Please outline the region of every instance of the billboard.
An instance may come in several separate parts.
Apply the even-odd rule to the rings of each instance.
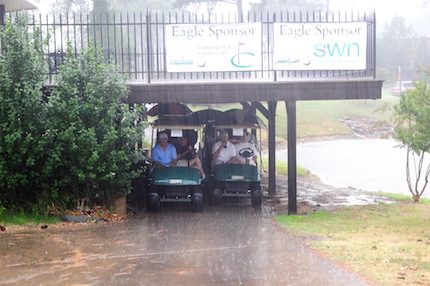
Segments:
[[[274,23],[274,43],[273,66],[275,70],[366,70],[367,22],[350,22],[348,23]]]
[[[261,69],[261,47],[262,43],[261,30],[261,23],[237,23],[233,24],[171,24],[165,26],[166,52],[166,67],[168,72],[201,72],[224,71],[249,71]]]

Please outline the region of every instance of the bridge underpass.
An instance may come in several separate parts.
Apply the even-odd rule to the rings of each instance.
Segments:
[[[280,11],[273,13],[256,13],[248,15],[239,23],[235,17],[219,15],[194,15],[187,13],[156,13],[142,12],[122,14],[92,15],[30,15],[29,29],[41,29],[41,40],[48,39],[47,57],[49,68],[49,80],[45,86],[55,85],[58,69],[64,58],[66,47],[69,42],[75,57],[90,45],[95,45],[103,52],[105,61],[117,65],[120,72],[126,77],[130,90],[128,104],[163,103],[204,104],[241,103],[245,109],[257,110],[267,118],[268,126],[269,166],[268,170],[270,195],[276,194],[276,147],[275,143],[276,109],[279,103],[286,104],[288,124],[287,130],[288,146],[288,176],[289,214],[297,213],[296,170],[296,102],[303,100],[342,100],[377,99],[381,98],[382,81],[376,80],[376,22],[374,13],[289,12]],[[228,61],[223,62],[217,55],[229,55]],[[311,51],[303,52],[308,49],[309,42]]]
[[[297,142],[296,129],[296,101],[304,100],[381,99],[382,82],[375,80],[361,80],[357,81],[345,80],[332,81],[281,82],[253,83],[242,82],[214,83],[192,83],[160,84],[130,84],[129,104],[160,103],[209,104],[241,103],[245,110],[255,109],[265,116],[268,122],[268,155],[269,195],[276,195],[276,108],[279,103],[285,103],[287,112],[288,163],[288,210],[291,215],[297,213],[297,171],[296,146]]]

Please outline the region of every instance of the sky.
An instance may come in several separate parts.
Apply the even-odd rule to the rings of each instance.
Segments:
[[[395,15],[405,18],[407,24],[412,25],[413,28],[418,35],[425,35],[430,36],[430,2],[426,5],[422,4],[426,1],[420,0],[330,0],[331,9],[338,10],[349,10],[353,9],[366,10],[375,10],[377,19],[378,30],[382,29],[385,23],[389,22]]]

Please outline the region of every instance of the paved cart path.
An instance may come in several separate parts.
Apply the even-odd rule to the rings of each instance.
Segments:
[[[263,211],[258,211],[246,206],[224,206],[217,208],[208,208],[204,213],[196,214],[190,213],[187,208],[167,207],[158,214],[150,214],[144,213],[126,222],[113,224],[96,224],[66,227],[62,226],[53,226],[45,230],[39,229],[0,233],[0,285],[198,285],[367,285],[364,281],[311,251],[301,239],[293,237],[273,223],[272,218]]]

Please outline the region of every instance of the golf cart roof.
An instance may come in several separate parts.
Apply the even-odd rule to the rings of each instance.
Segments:
[[[167,115],[165,116],[161,116],[156,120],[152,124],[154,128],[165,129],[178,129],[189,130],[202,129],[203,125],[202,124],[198,124],[193,122],[191,123],[188,121],[186,116],[176,115]]]
[[[158,103],[148,110],[146,114],[149,116],[185,116],[191,113],[192,112],[190,108],[188,108],[185,104],[177,103]]]
[[[265,127],[264,123],[255,115],[248,111],[243,110],[239,109],[232,109],[223,112],[223,116],[214,122],[213,126],[217,128],[223,128],[221,129],[230,128],[242,128],[257,129]]]

